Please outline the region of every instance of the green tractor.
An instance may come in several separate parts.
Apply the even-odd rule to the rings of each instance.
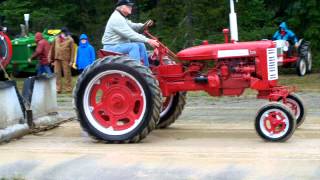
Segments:
[[[12,75],[16,77],[20,75],[22,73],[34,73],[37,65],[37,61],[33,61],[30,63],[28,62],[28,58],[30,58],[36,48],[35,35],[29,32],[28,36],[21,37],[14,39],[11,41],[13,50],[13,55],[10,63],[7,67],[7,72],[11,73]],[[50,42],[50,43],[54,41],[55,36],[61,31],[59,30],[46,30],[42,33],[44,38]]]

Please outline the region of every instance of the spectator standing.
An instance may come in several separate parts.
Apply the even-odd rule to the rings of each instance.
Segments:
[[[35,35],[35,41],[37,45],[35,52],[32,55],[28,60],[29,63],[31,63],[32,59],[38,58],[39,62],[37,66],[37,75],[40,75],[44,73],[45,73],[51,76],[52,72],[50,68],[50,64],[48,60],[48,56],[50,49],[50,45],[47,40],[45,40],[40,32],[37,32]]]
[[[67,93],[72,91],[72,87],[71,66],[72,66],[74,59],[74,42],[72,38],[68,29],[66,28],[62,28],[60,33],[55,39],[52,45],[49,55],[49,59],[51,63],[54,63],[54,71],[57,77],[57,82],[56,80],[57,88],[57,93],[61,93],[63,89],[62,82],[62,70],[65,80],[65,90]]]
[[[88,36],[86,34],[82,34],[80,37],[80,40],[77,53],[77,58],[76,62],[77,68],[81,73],[85,68],[93,63],[96,57],[95,55],[95,51],[93,47],[89,42],[88,40]]]

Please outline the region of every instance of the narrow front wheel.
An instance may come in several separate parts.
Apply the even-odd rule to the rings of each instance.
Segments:
[[[306,116],[306,112],[304,104],[302,100],[298,95],[294,94],[290,94],[286,99],[284,102],[282,99],[280,101],[291,110],[296,120],[296,126],[297,128],[301,126],[302,125],[304,121]]]
[[[283,142],[289,139],[293,134],[295,130],[296,126],[296,121],[290,109],[284,105],[280,103],[272,102],[273,103],[269,103],[261,108],[258,112],[255,121],[255,128],[259,136],[263,139],[267,141],[274,142]]]

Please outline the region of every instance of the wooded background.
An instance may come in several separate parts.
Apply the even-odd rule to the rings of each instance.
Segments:
[[[228,0],[136,0],[135,14],[130,19],[137,22],[143,22],[148,19],[152,19],[156,20],[156,27],[151,30],[156,35],[173,50],[177,51],[190,46],[199,44],[206,39],[211,43],[223,43],[222,28],[229,28],[229,15],[230,9]],[[0,15],[5,17],[5,23],[12,35],[20,33],[19,24],[23,24],[23,14],[27,13],[31,13],[31,29],[33,32],[42,31],[46,28],[59,28],[66,25],[73,33],[78,35],[82,33],[88,34],[93,45],[98,49],[102,47],[101,40],[106,23],[109,17],[113,11],[116,0],[2,0],[0,3]],[[239,35],[240,41],[270,39],[282,21],[286,21],[289,26],[296,34],[299,38],[303,38],[312,42],[312,47],[314,63],[315,67],[320,67],[319,59],[320,57],[320,12],[318,8],[320,4],[319,0],[241,0],[235,5],[238,16]]]

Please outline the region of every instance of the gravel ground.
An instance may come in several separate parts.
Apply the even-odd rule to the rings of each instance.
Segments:
[[[98,143],[93,141],[81,131],[78,122],[74,121],[63,124],[58,128],[48,131],[26,136],[21,139],[0,146],[0,177],[28,179],[73,179],[160,179],[237,179],[241,180],[254,179],[320,179],[320,92],[299,92],[304,100],[308,111],[307,119],[301,128],[297,129],[291,139],[284,143],[266,143],[257,136],[253,126],[253,120],[258,108],[266,102],[255,99],[252,94],[237,98],[233,97],[214,98],[196,94],[189,95],[186,108],[178,121],[169,128],[164,130],[155,130],[139,144],[118,145]],[[72,110],[72,99],[67,95],[59,96],[60,114],[64,117],[71,117],[76,116]]]

